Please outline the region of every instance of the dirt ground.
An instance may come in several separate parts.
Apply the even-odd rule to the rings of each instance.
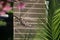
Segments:
[[[26,8],[22,10],[18,10],[16,7],[16,5],[19,3],[14,3],[14,10],[13,8],[15,17],[13,17],[14,19],[13,18],[14,24],[14,40],[24,40],[25,38],[26,37],[26,40],[28,40],[28,39],[30,32],[32,36],[31,37],[31,38],[34,37],[35,33],[36,35],[36,29],[40,29],[35,25],[39,24],[37,23],[39,18],[40,16],[40,18],[44,23],[46,18],[45,9],[45,5],[44,0],[33,0],[35,1],[31,0],[33,1],[29,0],[25,0],[24,2],[26,3]],[[41,21],[40,25],[44,24],[42,23]],[[41,27],[42,29],[42,26]],[[26,36],[26,35],[27,35],[28,36]]]

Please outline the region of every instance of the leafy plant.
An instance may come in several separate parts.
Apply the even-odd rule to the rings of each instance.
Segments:
[[[46,40],[60,40],[60,9],[58,9],[54,12],[53,21],[52,19],[52,23],[51,26],[48,22],[43,24],[42,26],[44,28],[36,31],[38,32],[36,36],[39,37],[36,39],[41,38],[38,40],[43,40],[41,39]],[[39,23],[38,25],[40,25]],[[40,29],[40,26],[39,27]],[[39,34],[38,35],[38,33],[39,33]]]
[[[7,23],[3,21],[0,21],[0,26],[4,26],[8,24]]]
[[[48,15],[47,19],[49,20],[45,23],[43,23],[42,27],[44,28],[36,31],[38,32],[36,36],[37,37],[39,37],[36,39],[41,38],[38,40],[60,40],[60,8],[58,8],[60,7],[56,8],[56,4],[55,0],[50,0],[50,1],[49,5],[50,3],[49,8]],[[42,22],[43,22],[43,21],[39,19],[40,22],[38,23]],[[38,24],[39,26],[38,27],[40,28],[40,24]],[[38,35],[38,33],[39,33],[39,34]]]

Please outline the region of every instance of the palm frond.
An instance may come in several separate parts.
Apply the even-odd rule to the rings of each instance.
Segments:
[[[38,31],[40,33],[40,36],[39,37],[43,38],[43,40],[59,40],[60,39],[59,37],[60,37],[60,31],[59,30],[60,30],[60,10],[58,9],[54,12],[54,16],[52,17],[53,19],[52,19],[52,23],[50,27],[50,24],[47,22],[47,23],[43,23],[43,25],[42,26],[44,29],[42,29]],[[38,19],[43,22],[42,20]],[[53,26],[51,27],[51,26]],[[58,10],[58,11],[57,11]],[[40,23],[40,22],[39,23]],[[40,25],[40,24],[39,24]],[[40,26],[39,27],[40,27]],[[38,34],[37,35],[38,35]]]
[[[59,38],[59,37],[60,31],[59,33],[60,27],[59,28],[60,24],[59,26],[60,22],[60,9],[57,9],[54,13],[53,21],[52,25],[53,29],[53,38],[54,40],[58,40]]]

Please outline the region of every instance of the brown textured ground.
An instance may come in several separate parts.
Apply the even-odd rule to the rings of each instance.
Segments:
[[[38,18],[40,15],[40,19],[44,22],[45,22],[46,17],[45,10],[45,6],[44,1],[46,0],[31,0],[33,1],[29,0],[24,0],[24,1],[26,4],[26,8],[23,10],[19,10],[16,8],[15,7],[17,4],[18,3],[14,3],[14,14],[16,16],[20,19],[18,20],[15,16],[14,19],[14,40],[24,40],[28,40],[28,38],[31,34],[32,35],[29,40],[31,40],[32,36],[33,38],[36,33],[35,30],[38,29],[40,29],[35,25],[37,25],[37,21],[39,18]],[[20,18],[21,16],[23,24],[21,22]],[[42,23],[41,21],[40,25],[44,24]],[[42,29],[42,26],[39,27]],[[22,17],[21,15],[22,13]],[[29,34],[30,34],[30,35],[29,36]],[[25,38],[26,36],[26,39]]]

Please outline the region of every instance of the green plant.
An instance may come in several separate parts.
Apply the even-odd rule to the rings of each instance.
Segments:
[[[56,1],[54,0],[50,0],[49,6],[48,17],[47,16],[48,21],[42,25],[43,29],[39,30],[36,31],[38,32],[36,36],[36,37],[41,38],[38,40],[60,40],[60,8],[56,5]],[[40,22],[38,23],[42,22],[43,22],[43,21],[39,19]],[[39,29],[40,28],[40,24],[38,24]],[[39,33],[39,34],[38,35],[38,33]]]
[[[6,26],[8,24],[6,22],[2,21],[0,21],[0,26]]]
[[[37,36],[39,36],[38,38],[40,38],[39,40],[42,40],[43,39],[43,40],[60,40],[60,9],[58,9],[54,12],[54,16],[53,16],[52,23],[49,23],[47,22],[47,23],[45,23],[42,26],[44,29],[37,30],[38,33],[37,33]],[[41,39],[41,38],[43,38]],[[40,24],[39,25],[40,25]],[[40,26],[39,26],[40,27]],[[39,34],[38,34],[39,33]]]

